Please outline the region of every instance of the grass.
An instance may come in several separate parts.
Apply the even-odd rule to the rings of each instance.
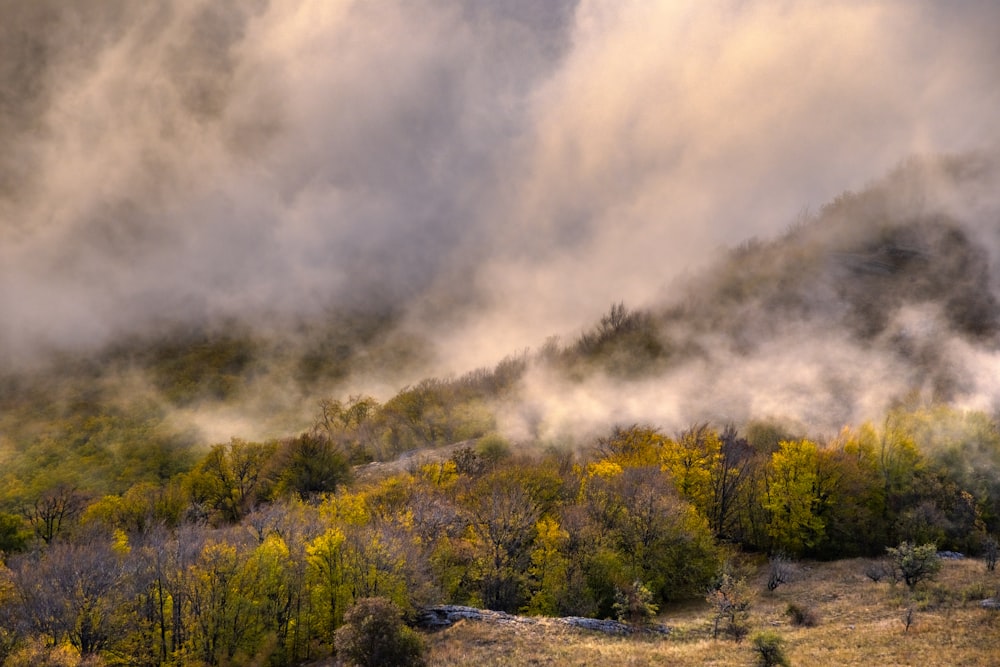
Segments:
[[[752,630],[771,629],[786,640],[786,652],[793,665],[818,666],[822,665],[879,667],[949,665],[992,667],[1000,664],[1000,613],[980,609],[978,601],[1000,590],[1000,572],[989,573],[981,561],[970,559],[946,562],[936,581],[920,586],[910,600],[903,584],[875,583],[863,575],[864,563],[859,560],[803,564],[798,579],[766,594],[763,577],[753,586],[759,591],[751,615]],[[428,636],[429,664],[445,666],[598,665],[605,667],[640,665],[702,666],[707,665],[753,665],[754,657],[749,640],[739,644],[711,637],[711,613],[707,605],[691,604],[665,611],[657,620],[675,629],[669,637],[616,638],[574,629],[546,621],[528,625],[494,625],[466,621]],[[810,608],[820,619],[815,627],[794,626],[787,613],[789,603]],[[913,622],[907,631],[903,618],[910,604],[914,609]]]

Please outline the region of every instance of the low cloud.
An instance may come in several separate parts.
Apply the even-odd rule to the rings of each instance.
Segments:
[[[94,350],[125,335],[148,334],[169,326],[204,326],[235,320],[271,328],[342,308],[403,312],[403,327],[436,343],[432,373],[461,372],[558,335],[571,338],[616,300],[639,306],[668,303],[683,293],[680,282],[747,237],[772,238],[846,189],[859,190],[910,155],[995,150],[1000,144],[997,26],[1000,10],[994,3],[876,2],[546,2],[252,2],[88,3],[78,7],[54,1],[1,3],[0,138],[6,147],[0,169],[0,364],[15,366],[52,348]],[[742,377],[787,406],[788,391],[815,381],[806,370],[810,351],[781,344],[751,359],[712,362],[741,368]],[[925,193],[978,232],[995,262],[993,175],[979,185]],[[640,415],[668,402],[652,387],[607,414]],[[893,361],[845,350],[880,376],[894,376]],[[719,390],[671,397],[680,406],[709,401]],[[848,404],[869,404],[862,389],[847,386]],[[731,413],[772,409],[734,400]],[[844,343],[832,332],[824,347],[839,355]],[[792,352],[800,365],[773,378]]]

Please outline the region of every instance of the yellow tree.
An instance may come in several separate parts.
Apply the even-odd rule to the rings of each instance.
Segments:
[[[714,479],[721,460],[722,443],[718,434],[705,423],[685,430],[676,441],[665,439],[661,451],[661,464],[663,469],[670,473],[679,494],[694,505],[706,518],[713,514],[712,507],[715,500]]]
[[[821,503],[817,470],[819,461],[819,449],[814,442],[803,439],[780,442],[778,450],[773,453],[766,472],[763,504],[769,515],[768,532],[774,549],[800,555],[806,549],[816,546],[824,536],[824,521],[820,515]]]
[[[659,464],[660,452],[668,439],[656,429],[646,426],[633,425],[628,427],[615,427],[611,435],[599,439],[596,448],[598,454],[601,459],[626,467],[639,467]]]
[[[532,592],[525,610],[528,614],[551,615],[558,613],[560,600],[567,588],[566,578],[569,567],[568,559],[563,551],[569,539],[569,535],[554,518],[545,516],[536,525],[535,549],[531,552],[531,565],[527,571],[531,582]]]
[[[308,566],[307,580],[311,591],[320,626],[323,630],[327,641],[332,642],[335,631],[340,624],[350,600],[350,594],[345,581],[344,571],[346,567],[344,549],[345,535],[339,528],[331,527],[308,544],[306,551]]]

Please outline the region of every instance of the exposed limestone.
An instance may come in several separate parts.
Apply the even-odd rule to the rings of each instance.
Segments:
[[[664,635],[669,634],[670,629],[663,625],[636,626],[613,620],[578,617],[549,618],[520,616],[502,612],[457,605],[442,605],[424,608],[419,612],[417,620],[419,626],[428,629],[440,629],[448,627],[462,620],[477,621],[503,625],[510,624],[532,625],[537,624],[559,624],[602,633],[621,636],[640,633],[650,633]]]

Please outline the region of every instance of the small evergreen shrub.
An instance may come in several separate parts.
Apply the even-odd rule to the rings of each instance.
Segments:
[[[616,587],[613,609],[619,621],[639,625],[646,625],[654,618],[659,606],[652,602],[653,594],[641,581],[637,580],[623,589]]]
[[[790,667],[791,664],[784,650],[785,640],[773,631],[761,631],[754,635],[752,642],[752,648],[757,657],[757,667]]]

